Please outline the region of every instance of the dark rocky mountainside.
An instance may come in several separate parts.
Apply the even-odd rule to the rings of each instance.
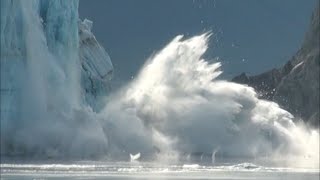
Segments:
[[[302,119],[309,124],[315,126],[319,127],[319,83],[320,51],[319,46],[320,40],[319,31],[320,33],[319,10],[320,10],[318,6],[312,14],[311,24],[300,49],[298,51],[283,67],[276,69],[276,68],[258,75],[252,76],[248,76],[244,73],[234,78],[233,81],[251,86],[255,88],[261,98],[271,100],[276,102],[283,108],[287,110],[297,117]]]

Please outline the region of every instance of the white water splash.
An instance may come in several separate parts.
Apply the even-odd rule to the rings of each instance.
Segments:
[[[221,65],[219,62],[212,63],[202,58],[208,47],[209,34],[204,34],[183,40],[183,36],[178,36],[158,53],[149,59],[140,72],[137,78],[110,99],[102,115],[106,118],[105,125],[109,140],[114,152],[121,151],[163,154],[177,158],[179,154],[197,152],[211,153],[215,147],[219,147],[218,155],[225,157],[240,157],[278,159],[295,160],[295,166],[299,164],[301,159],[306,160],[308,165],[319,166],[319,132],[308,130],[301,125],[294,124],[292,115],[279,107],[276,103],[258,99],[253,88],[243,85],[216,79],[222,73],[219,69]]]
[[[141,154],[139,153],[136,154],[132,155],[134,154],[130,154],[130,161],[133,162],[138,161],[141,156]]]

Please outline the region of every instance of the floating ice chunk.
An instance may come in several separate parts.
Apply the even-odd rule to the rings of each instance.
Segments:
[[[258,166],[252,163],[242,163],[240,164],[239,164],[232,166],[232,168],[237,169],[247,169],[248,170],[253,169],[257,169],[261,167],[259,166]]]
[[[192,169],[196,169],[200,167],[200,165],[198,164],[185,164],[181,167],[183,168]]]
[[[137,161],[140,157],[141,156],[140,152],[138,153],[134,155],[133,156],[130,152],[130,161],[133,162]]]

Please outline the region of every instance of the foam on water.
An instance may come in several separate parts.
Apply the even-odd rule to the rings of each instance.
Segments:
[[[298,168],[274,167],[270,167],[260,166],[250,163],[246,163],[226,165],[219,165],[215,166],[199,164],[193,164],[163,165],[155,163],[146,163],[134,164],[126,162],[109,163],[99,162],[84,163],[78,162],[74,162],[74,164],[1,164],[1,173],[8,173],[39,172],[63,173],[67,172],[68,173],[158,173],[165,172],[163,173],[174,172],[206,172],[229,171],[244,171],[267,172],[295,172],[312,173],[316,173],[320,171],[318,169]]]

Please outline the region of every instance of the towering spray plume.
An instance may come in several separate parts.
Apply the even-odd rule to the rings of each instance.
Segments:
[[[288,112],[282,109],[275,103],[258,99],[253,88],[238,84],[216,79],[221,74],[219,62],[212,63],[202,58],[208,47],[209,34],[205,34],[182,40],[184,36],[178,36],[158,53],[149,59],[136,78],[107,104],[104,112],[108,129],[107,132],[110,143],[119,148],[131,152],[141,152],[142,156],[149,150],[161,154],[177,154],[197,152],[220,154],[225,157],[242,157],[259,158],[263,157],[274,158],[285,157],[291,159],[295,157],[310,157],[307,161],[312,161],[313,165],[318,164],[319,142],[319,133],[315,131],[309,131],[304,128],[293,123],[293,116]]]

